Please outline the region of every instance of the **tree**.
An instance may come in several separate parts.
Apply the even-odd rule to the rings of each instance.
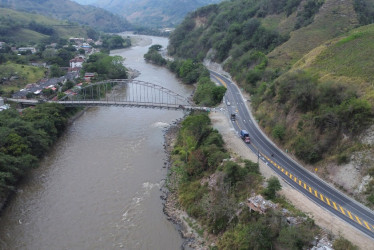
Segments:
[[[263,193],[266,197],[266,198],[270,199],[274,199],[277,191],[281,190],[281,185],[278,179],[279,178],[272,176],[274,177],[270,177],[267,182],[268,182],[268,186],[267,187],[263,192]]]
[[[50,71],[49,76],[52,77],[59,77],[64,75],[64,71],[60,69],[61,68],[57,65],[53,65],[50,67]]]

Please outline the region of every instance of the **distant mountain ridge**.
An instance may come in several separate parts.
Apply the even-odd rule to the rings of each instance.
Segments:
[[[0,7],[8,8],[21,11],[36,13],[56,18],[78,23],[82,25],[86,25],[108,32],[121,32],[130,29],[131,25],[127,20],[121,17],[102,9],[92,6],[83,6],[75,2],[68,0],[0,0]]]
[[[132,23],[139,24],[151,27],[172,27],[180,23],[186,15],[188,13],[195,10],[200,7],[221,2],[223,0],[74,0],[77,2],[84,4],[92,4],[122,16]]]

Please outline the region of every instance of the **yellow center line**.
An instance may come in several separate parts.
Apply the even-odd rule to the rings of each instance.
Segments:
[[[310,186],[309,188],[309,192],[312,193],[312,190]]]
[[[324,200],[322,193],[321,195],[320,193],[320,198],[323,202]]]
[[[299,180],[299,184],[301,187],[302,183],[301,180]]]
[[[305,183],[304,184],[304,189],[307,189],[307,187]]]
[[[341,210],[341,212],[345,215],[346,215],[344,209],[340,206],[339,206]]]
[[[316,190],[314,190],[316,198],[317,197],[318,199],[318,194]]]
[[[284,172],[284,169],[282,167],[281,171]]]
[[[356,215],[355,217],[356,219],[361,226],[362,224],[360,220]]]
[[[338,209],[335,202],[333,202],[334,207],[337,211]]]
[[[221,77],[215,76],[223,85],[224,86],[227,88],[227,84],[220,78]]]
[[[292,175],[293,176],[291,173],[289,177],[292,179]]]
[[[294,178],[294,182],[297,182],[297,178],[295,176]]]
[[[371,231],[371,229],[367,222],[365,221],[363,221],[367,228]]]
[[[354,220],[350,212],[350,211],[347,210],[347,212],[349,216],[352,220]]]
[[[288,172],[286,170],[285,174],[288,176]]]
[[[326,197],[325,196],[326,202],[327,202],[330,207],[331,205],[329,199]]]

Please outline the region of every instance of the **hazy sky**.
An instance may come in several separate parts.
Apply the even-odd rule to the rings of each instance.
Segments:
[[[91,4],[97,1],[98,0],[72,0],[80,4]]]

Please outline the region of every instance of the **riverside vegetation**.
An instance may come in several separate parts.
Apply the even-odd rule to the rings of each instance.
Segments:
[[[302,249],[310,246],[315,236],[320,233],[320,229],[315,225],[313,220],[295,208],[282,197],[275,194],[281,188],[278,180],[275,176],[268,180],[267,187],[263,187],[263,178],[260,173],[258,164],[247,160],[230,158],[220,134],[211,127],[210,120],[206,113],[194,112],[181,123],[178,135],[171,156],[172,164],[170,170],[167,184],[170,191],[177,194],[178,205],[187,212],[189,216],[197,220],[198,224],[194,226],[200,236],[207,240],[206,244],[210,245],[214,249],[271,249],[275,248],[290,249]],[[265,197],[279,204],[276,209],[268,209],[264,215],[249,209],[246,202],[248,195],[262,193]],[[335,249],[357,249],[351,243],[340,237],[334,243]],[[295,225],[289,225],[285,219],[284,208],[287,208],[287,216],[294,216],[299,218],[301,222]]]
[[[123,66],[121,57],[108,55],[109,50],[131,46],[130,39],[115,35],[102,34],[90,28],[78,26],[65,27],[63,22],[37,15],[14,11],[6,9],[0,9],[0,13],[13,14],[8,18],[0,17],[0,40],[7,42],[0,50],[0,95],[10,96],[14,92],[24,87],[27,83],[36,82],[46,77],[58,77],[67,73],[60,68],[69,66],[69,60],[83,51],[77,51],[68,40],[69,37],[76,36],[89,37],[96,40],[100,36],[103,43],[101,53],[94,54],[83,64],[82,75],[86,72],[96,72],[95,80],[127,78],[127,69]],[[13,108],[0,112],[0,200],[2,206],[9,195],[16,189],[16,185],[29,170],[38,166],[39,160],[45,155],[65,129],[69,118],[80,110],[75,108],[69,108],[56,104],[40,104],[33,108],[26,108],[20,113]],[[57,94],[60,98],[65,95],[63,91],[73,88],[75,84],[83,79],[79,78],[74,81],[68,81],[64,84],[59,82],[60,92],[56,93],[50,89],[43,89],[42,94],[47,98],[52,98]],[[26,46],[33,45],[39,50],[33,54],[28,52],[17,54],[11,50],[11,46]],[[31,62],[44,62],[51,66],[48,72],[44,68],[31,66]],[[52,43],[56,43],[54,48],[47,48]],[[29,93],[26,97],[34,97],[34,93]],[[15,80],[10,81],[9,78],[17,76]]]
[[[201,8],[187,16],[171,35],[168,50],[169,54],[175,57],[201,61],[205,58],[222,63],[238,84],[250,94],[255,116],[266,133],[300,160],[312,169],[319,168],[318,174],[335,181],[333,169],[339,169],[339,165],[349,164],[355,153],[364,152],[373,155],[374,151],[372,143],[363,142],[360,138],[372,130],[374,112],[373,63],[374,11],[374,2],[370,0],[351,0],[342,2],[337,0],[264,0],[260,1],[248,0],[233,0]],[[371,180],[362,191],[357,191],[359,183],[352,190],[345,190],[370,205],[374,205],[374,181],[373,158],[366,156],[364,167],[358,167],[360,179],[367,175]]]
[[[26,109],[20,114],[15,109],[11,109],[0,112],[0,200],[3,203],[11,192],[15,191],[16,184],[29,170],[37,167],[39,161],[48,151],[53,144],[63,132],[67,125],[69,118],[78,111],[76,108],[64,108],[63,106],[55,104],[41,104],[32,109]]]
[[[215,106],[221,102],[224,95],[226,91],[226,88],[222,86],[218,86],[210,80],[210,74],[206,67],[201,63],[191,59],[183,60],[174,60],[172,61],[164,59],[159,53],[163,46],[155,44],[151,46],[148,51],[144,56],[145,60],[154,64],[162,66],[166,66],[169,70],[176,74],[177,77],[182,80],[183,83],[187,84],[191,84],[198,83],[193,97],[193,101],[197,104],[201,106],[208,106],[210,107]]]
[[[182,121],[171,154],[171,165],[168,176],[167,185],[172,196],[176,196],[177,204],[169,205],[174,198],[170,198],[168,204],[169,208],[165,211],[170,211],[170,206],[179,206],[198,222],[197,225],[191,222],[189,218],[183,218],[199,235],[207,240],[206,245],[214,246],[213,249],[271,249],[275,247],[291,249],[299,249],[310,247],[315,236],[321,232],[312,219],[295,208],[284,198],[275,194],[282,188],[277,177],[268,178],[266,187],[263,186],[264,179],[260,173],[258,164],[247,160],[231,158],[225,147],[224,141],[218,131],[212,128],[210,119],[206,112],[193,112]],[[158,45],[152,45],[144,56],[145,60],[157,65],[166,66],[186,83],[198,82],[193,100],[212,100],[212,95],[217,87],[209,78],[209,71],[201,64],[190,59],[171,61],[164,59],[159,53],[162,47]],[[260,193],[278,204],[277,208],[268,210],[264,215],[252,210],[246,205],[248,196]],[[334,242],[335,249],[357,249],[352,243],[339,236]],[[284,217],[293,215],[302,222],[291,226]],[[220,104],[225,91],[222,91],[222,97],[208,104],[215,105]],[[202,81],[201,78],[207,78],[208,82]]]

